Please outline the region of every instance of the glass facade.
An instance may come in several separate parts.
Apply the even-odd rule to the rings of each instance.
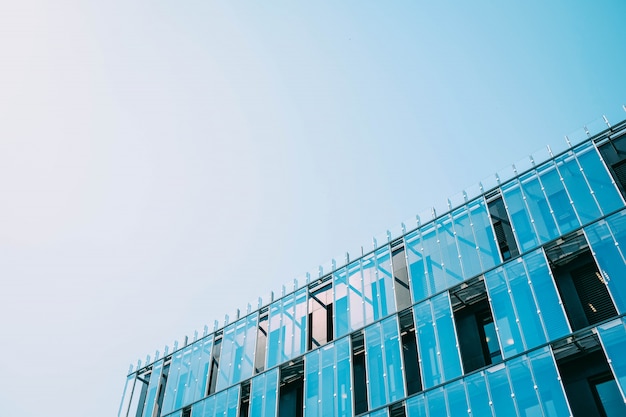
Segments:
[[[626,168],[626,121],[621,123],[542,161],[529,160],[528,169],[505,176],[471,197],[464,193],[464,202],[430,218],[417,218],[416,227],[384,242],[375,241],[373,250],[326,272],[232,322],[129,372],[118,417],[330,417],[559,416],[599,416],[626,415],[626,210]]]

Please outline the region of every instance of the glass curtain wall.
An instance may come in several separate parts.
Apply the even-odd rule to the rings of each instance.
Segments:
[[[279,368],[275,368],[253,378],[251,382],[250,411],[250,416],[259,417],[275,417],[277,416]]]
[[[254,362],[255,344],[257,335],[258,313],[254,313],[226,327],[223,333],[216,392],[219,391],[252,376],[254,368]]]
[[[267,368],[270,368],[302,354],[306,351],[306,347],[307,335],[306,331],[307,311],[307,288],[303,288],[293,293],[286,296],[270,305],[269,318],[269,327],[267,357]]]

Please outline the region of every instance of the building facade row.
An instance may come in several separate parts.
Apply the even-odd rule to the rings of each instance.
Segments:
[[[626,120],[540,163],[530,160],[532,166],[445,213],[426,220],[418,219],[417,228],[376,247],[373,251],[321,276],[226,325],[129,372],[119,413],[119,417],[204,417],[369,416],[373,417],[498,416],[624,416],[626,412],[626,223]]]

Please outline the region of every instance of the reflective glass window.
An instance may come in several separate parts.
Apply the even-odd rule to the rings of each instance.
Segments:
[[[581,170],[577,160],[571,151],[555,160],[557,167],[580,220],[583,225],[600,217],[602,213]]]
[[[418,230],[405,236],[407,258],[408,268],[410,279],[411,292],[413,296],[413,301],[418,302],[428,297],[431,293],[430,286],[425,271],[425,265],[422,242],[421,241],[421,232]]]
[[[533,224],[541,243],[547,242],[560,236],[552,213],[552,209],[544,193],[544,189],[535,171],[520,177],[520,182],[522,186],[523,195],[530,212]]]
[[[448,414],[446,404],[444,390],[442,387],[440,387],[425,393],[428,412],[429,417],[447,417]]]
[[[458,380],[445,386],[448,407],[450,416],[458,417],[463,416],[468,416],[468,412],[469,406],[468,406],[465,388],[465,384],[464,380]]]
[[[170,365],[168,377],[165,390],[162,409],[162,414],[166,414],[181,407],[186,382],[189,370],[192,347],[188,346],[173,353]]]
[[[250,416],[261,417],[276,417],[277,413],[277,401],[278,381],[279,371],[277,367],[253,378],[251,382],[250,401]]]
[[[608,214],[624,206],[623,200],[611,178],[609,173],[593,144],[588,143],[579,147],[575,150],[576,155],[586,179],[592,190],[596,199],[600,206],[604,214]]]
[[[427,417],[426,407],[424,394],[421,394],[410,398],[406,400],[406,409],[407,417]]]
[[[529,215],[521,189],[517,180],[514,180],[501,187],[504,201],[510,217],[513,229],[522,252],[535,248],[538,244],[538,240]]]
[[[442,263],[445,273],[445,281],[439,284],[438,290],[443,290],[463,281],[463,274],[461,267],[459,256],[459,252],[455,236],[452,219],[451,215],[446,215],[436,220],[437,228],[437,234],[442,256]]]
[[[424,383],[424,388],[428,388],[444,382],[449,379],[459,376],[462,372],[460,358],[449,297],[448,293],[443,293],[415,306],[414,311],[417,328],[417,337],[419,356],[421,360]]]
[[[537,170],[540,174],[540,179],[551,210],[556,221],[560,234],[565,234],[577,228],[581,225],[572,205],[570,197],[553,162],[549,162]]]
[[[365,338],[366,360],[368,380],[368,396],[370,408],[376,408],[402,398],[405,396],[405,386],[401,369],[402,360],[397,317],[392,316],[378,323],[373,324],[365,329]]]
[[[469,407],[472,416],[476,416],[485,417],[492,416],[492,409],[490,405],[490,399],[485,378],[485,373],[482,371],[472,374],[464,379],[467,392],[467,397],[469,401]]]
[[[470,215],[471,225],[475,235],[477,249],[479,253],[482,267],[480,272],[483,272],[493,267],[501,262],[501,259],[493,229],[485,201],[482,198],[468,205]],[[466,275],[466,278],[470,278],[479,273]]]
[[[537,393],[534,387],[535,385],[530,368],[530,363],[527,357],[523,356],[514,359],[506,363],[514,393],[514,398],[518,411],[518,415],[525,417],[542,417],[542,412]]]
[[[527,356],[530,362],[532,373],[537,389],[544,416],[549,417],[570,416],[571,412],[565,396],[565,392],[558,373],[552,352],[546,347],[530,352]]]
[[[625,403],[626,401],[626,355],[623,354],[626,350],[626,322],[623,318],[614,320],[608,323],[598,326],[598,334],[601,340],[604,351],[616,381],[621,391]]]
[[[223,334],[217,388],[218,391],[252,376],[254,365],[254,357],[258,316],[257,312],[244,318],[226,327]]]
[[[343,268],[333,273],[334,291],[334,327],[336,336],[340,337],[347,334],[351,331],[349,324],[349,320],[348,316],[349,312],[348,285],[347,268]]]
[[[494,411],[496,416],[516,416],[515,405],[513,401],[511,387],[509,382],[505,364],[501,364],[485,369],[485,375],[486,375]]]
[[[452,213],[454,221],[454,229],[457,238],[461,264],[463,269],[463,274],[465,278],[469,278],[482,272],[481,262],[474,232],[468,209],[464,207]]]
[[[156,402],[156,398],[158,390],[161,380],[163,365],[164,360],[160,360],[154,364],[150,377],[146,398],[144,407],[143,416],[148,417],[152,417],[152,416]]]
[[[307,288],[303,288],[293,293],[286,296],[270,305],[267,362],[267,367],[269,368],[300,355],[305,352],[307,339],[306,335],[307,307]]]
[[[617,308],[620,313],[626,313],[626,260],[623,248],[626,248],[626,212],[620,212],[615,215],[591,225],[585,228],[585,234],[590,245],[601,272],[601,278],[608,287]]]

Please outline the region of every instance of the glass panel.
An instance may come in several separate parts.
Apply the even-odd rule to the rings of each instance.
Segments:
[[[376,270],[378,286],[378,292],[380,303],[379,311],[375,311],[375,320],[379,319],[395,312],[396,310],[394,296],[394,281],[389,247],[387,246],[375,252],[377,270]]]
[[[337,417],[352,417],[352,386],[351,355],[350,338],[345,338],[335,342],[337,381],[336,385],[337,407]]]
[[[127,378],[124,388],[120,405],[118,412],[118,417],[126,417],[128,413],[134,386],[135,382],[135,374],[130,374]]]
[[[623,417],[626,413],[626,405],[619,390],[619,388],[615,380],[609,380],[595,385],[596,391],[602,405],[604,411],[607,417]]]
[[[270,305],[269,312],[269,327],[268,338],[267,361],[267,365],[266,369],[274,366],[281,362],[280,351],[281,353],[281,344],[280,339],[282,338],[281,313],[281,306],[282,300],[278,300]]]
[[[228,391],[225,390],[215,395],[215,411],[214,413],[215,417],[221,417],[225,416],[229,405],[228,400]]]
[[[447,412],[446,405],[443,388],[442,387],[430,391],[426,393],[426,401],[428,408],[428,413],[429,417],[447,417],[448,413]]]
[[[293,347],[289,354],[289,359],[299,356],[304,353],[305,353],[307,345],[307,333],[306,329],[307,317],[307,288],[302,288],[295,293],[295,314],[293,322],[293,328],[286,331],[293,333]]]
[[[551,167],[546,171],[541,173],[541,180],[547,197],[555,219],[560,230],[560,234],[565,234],[581,226],[579,222],[568,195],[560,178],[560,174],[554,169],[553,162],[546,166]]]
[[[486,374],[494,410],[495,414],[498,416],[517,416],[512,397],[512,393],[508,378],[507,372],[505,364],[499,364],[486,370],[485,373]]]
[[[489,297],[493,315],[496,323],[496,329],[503,352],[503,357],[510,357],[524,350],[523,344],[516,320],[516,315],[509,292],[506,278],[503,266],[496,269],[485,274],[485,282]]]
[[[600,210],[589,188],[585,178],[582,173],[579,165],[572,152],[556,159],[556,163],[566,188],[572,200],[580,221],[585,224],[594,220],[601,216]]]
[[[361,263],[360,260],[353,263],[348,266],[348,299],[349,325],[351,331],[364,327],[364,305],[366,302],[364,299],[363,288],[363,284],[361,270]]]
[[[484,375],[484,372],[482,372],[472,374],[465,378],[465,384],[467,391],[467,396],[470,404],[471,416],[484,417],[492,416],[492,410],[490,404],[490,400]]]
[[[164,395],[162,410],[162,414],[166,414],[174,410],[174,407],[176,398],[177,386],[183,358],[183,351],[179,350],[173,354],[171,363],[170,364],[168,377]]]
[[[606,283],[617,308],[621,314],[626,313],[626,263],[624,259],[621,247],[616,241],[608,222],[603,220],[585,228],[586,235],[602,275],[602,280]],[[623,213],[618,213],[616,216],[623,217]],[[614,216],[606,220],[608,220],[616,217]],[[618,227],[623,226],[618,223]]]
[[[544,324],[549,340],[554,340],[571,333],[570,328],[557,290],[552,276],[543,250],[539,250],[525,255],[523,259],[527,269],[527,273],[531,281],[531,286],[538,304],[539,310],[539,314]]]
[[[519,327],[523,333],[523,338],[526,349],[536,347],[546,342],[546,336],[538,314],[538,310],[531,289],[522,259],[517,258],[519,260],[510,262],[504,266],[515,308],[517,312],[519,323]]]
[[[231,388],[227,391],[228,396],[225,417],[238,417],[240,386],[238,385]]]
[[[405,238],[406,243],[407,259],[410,278],[411,290],[414,302],[418,302],[426,298],[431,294],[425,274],[425,267],[422,244],[420,238],[419,231],[416,231],[407,235]]]
[[[586,150],[582,151],[586,146],[575,150],[579,162],[582,168],[584,174],[604,214],[608,214],[624,206],[623,201],[615,185],[613,184],[610,176],[596,149],[592,147]]]
[[[542,417],[542,412],[536,390],[534,388],[534,383],[530,369],[530,364],[526,356],[512,360],[506,364],[508,369],[519,415],[522,417]]]
[[[216,391],[220,391],[225,388],[231,385],[231,377],[233,373],[233,369],[236,365],[235,361],[236,347],[235,337],[238,332],[236,328],[242,325],[242,320],[226,327],[223,332],[222,345],[219,364]]]
[[[422,374],[424,381],[424,388],[428,388],[436,385],[440,383],[442,379],[437,358],[438,354],[437,347],[434,324],[431,307],[431,301],[427,300],[414,307],[415,321],[417,328],[417,337],[419,357],[421,360],[422,370]]]
[[[380,296],[378,288],[376,276],[375,261],[374,256],[370,255],[362,259],[361,268],[362,266],[363,292],[362,298],[363,300],[364,313],[363,326],[373,322],[375,317],[380,316]]]
[[[433,308],[438,347],[440,354],[440,361],[443,372],[443,382],[461,375],[462,373],[461,363],[453,316],[448,293],[446,292],[437,296],[432,299],[432,304]]]
[[[279,372],[278,368],[274,368],[276,369],[271,370],[266,373],[266,380],[265,397],[263,410],[263,417],[273,417],[277,416],[278,406],[278,392],[279,386],[278,384]],[[252,413],[251,416],[255,416]]]
[[[452,219],[450,215],[446,215],[446,216],[437,220],[437,234],[442,256],[442,265],[444,268],[446,275],[444,286],[436,289],[438,290],[443,290],[463,281],[463,275],[459,258],[459,254],[452,224]]]
[[[549,348],[543,348],[527,354],[531,364],[531,369],[542,406],[544,415],[548,417],[570,416],[571,414],[560,379],[553,356]]]
[[[466,279],[474,276],[482,272],[482,268],[472,225],[467,207],[464,207],[453,213],[454,225],[454,230],[456,234],[460,254],[460,258],[463,269],[463,274]]]
[[[607,359],[620,389],[625,403],[626,401],[626,355],[623,354],[626,350],[626,322],[622,319],[618,319],[597,327],[598,331]]]
[[[384,343],[385,365],[386,378],[385,382],[387,394],[387,402],[392,402],[405,397],[405,385],[403,379],[401,349],[399,337],[399,329],[396,316],[385,319],[381,323]]]
[[[465,384],[463,380],[459,380],[445,386],[446,393],[449,412],[450,417],[455,417],[468,416],[468,405],[465,390]]]
[[[278,368],[275,368],[252,379],[251,385],[250,404],[250,416],[261,417],[275,417],[277,410],[276,402],[277,398],[277,394]]]
[[[160,383],[163,365],[164,360],[160,360],[153,365],[152,373],[151,373],[144,407],[143,416],[148,417],[152,417],[153,412],[156,400],[157,391]]]
[[[482,266],[481,272],[490,269],[501,262],[500,253],[498,249],[487,207],[483,198],[474,202],[469,205],[471,224],[473,228]]]
[[[521,253],[536,247],[538,243],[522,194],[519,187],[519,183],[515,180],[503,186],[502,190],[505,206],[509,212],[514,232],[520,245]]]
[[[440,251],[439,242],[434,223],[431,223],[422,228],[421,235],[423,247],[423,255],[425,260],[426,272],[426,280],[428,283],[429,295],[446,288],[446,282],[444,270],[442,265],[443,261],[442,255]]]
[[[347,271],[345,267],[333,273],[334,289],[334,313],[335,333],[338,338],[349,333],[350,331],[348,315],[349,312],[348,307],[348,288]]]
[[[427,417],[425,399],[423,394],[421,394],[410,398],[406,400],[406,407],[407,417]]]
[[[553,217],[547,200],[542,189],[542,185],[534,172],[524,176],[520,179],[523,191],[533,222],[541,243],[549,241],[559,236],[559,232]]]
[[[321,364],[321,403],[320,416],[327,416],[331,417],[335,415],[336,392],[334,364],[335,356],[335,351],[334,346],[327,346],[320,348]]]
[[[377,408],[386,404],[385,379],[385,369],[383,355],[383,341],[379,322],[365,329],[365,338],[366,356],[368,383],[368,396],[370,408]]]
[[[215,416],[215,412],[216,404],[215,406],[216,399],[216,395],[215,397],[214,395],[209,397],[203,401],[204,404],[203,413],[200,417],[213,417]],[[193,417],[197,417],[194,414]]]
[[[188,393],[185,400],[185,405],[203,398],[207,390],[208,371],[213,343],[213,334],[194,343],[191,361],[192,362],[190,382]]]
[[[319,394],[321,390],[319,372],[320,374],[320,350],[319,349],[310,353],[305,356],[305,382],[304,386],[305,394],[305,417],[314,417],[321,416],[319,402],[320,404],[321,399]],[[251,413],[252,417],[257,414]]]

